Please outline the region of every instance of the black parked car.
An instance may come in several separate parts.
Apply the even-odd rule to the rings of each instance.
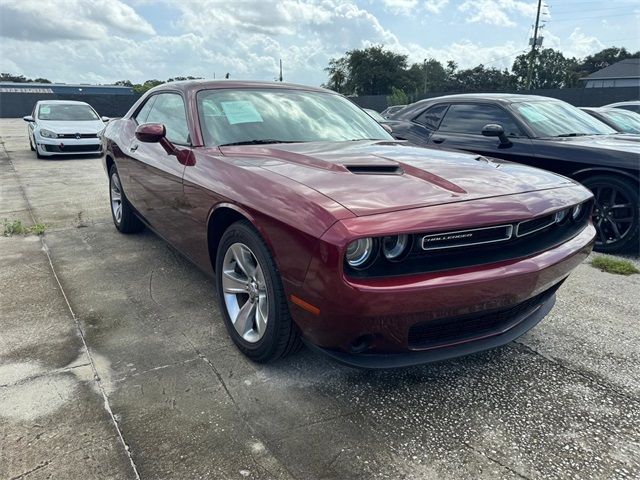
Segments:
[[[620,133],[636,134],[640,134],[640,114],[631,111],[618,108],[613,108],[601,107],[597,108],[593,107],[585,107],[581,109],[590,115],[606,124],[615,130]]]
[[[593,215],[598,234],[596,249],[605,252],[638,251],[640,206],[639,199],[640,137],[629,135],[621,135],[611,128],[570,104],[551,98],[512,94],[462,94],[423,100],[407,106],[393,114],[386,122],[392,128],[394,136],[422,146],[470,151],[479,154],[527,164],[562,174],[580,182],[592,190],[596,199]]]

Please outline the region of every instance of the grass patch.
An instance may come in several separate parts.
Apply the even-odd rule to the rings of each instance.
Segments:
[[[614,274],[625,275],[630,275],[640,273],[640,272],[634,265],[634,264],[627,260],[618,259],[602,256],[598,256],[591,261],[591,264],[602,271]]]
[[[14,235],[27,235],[32,234],[39,235],[43,235],[47,227],[44,224],[38,223],[30,227],[24,226],[20,220],[12,220],[4,219],[2,223],[3,231],[3,236],[7,237]]]

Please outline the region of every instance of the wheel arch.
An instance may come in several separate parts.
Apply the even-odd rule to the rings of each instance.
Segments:
[[[105,157],[105,165],[107,173],[108,176],[112,166],[115,165],[115,161],[113,157],[109,154],[106,154]]]
[[[271,247],[271,243],[264,229],[260,228],[255,218],[251,213],[237,205],[232,203],[220,203],[212,208],[207,219],[207,241],[210,264],[213,271],[215,272],[216,255],[219,243],[224,233],[229,226],[238,221],[247,220],[258,232],[262,237],[273,254],[273,250]]]
[[[623,170],[613,168],[603,167],[592,167],[588,168],[584,168],[574,172],[571,174],[571,178],[581,182],[587,178],[591,176],[603,174],[604,175],[613,175],[628,179],[634,181],[638,182],[638,175],[635,176],[632,174]]]

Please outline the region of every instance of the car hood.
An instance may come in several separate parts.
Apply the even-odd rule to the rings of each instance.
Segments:
[[[241,158],[307,186],[336,201],[358,216],[433,205],[515,194],[575,184],[570,180],[552,173],[518,164],[487,159],[476,155],[414,147],[404,142],[369,141],[349,142],[316,142],[262,146],[234,146],[220,148],[224,155]]]
[[[85,121],[57,121],[37,120],[37,126],[54,132],[55,133],[97,133],[105,127],[105,125],[101,120]]]
[[[640,154],[640,135],[628,134],[614,134],[610,135],[595,135],[574,137],[550,138],[544,140],[568,145],[569,146],[576,146],[597,149],[612,150],[637,154]]]

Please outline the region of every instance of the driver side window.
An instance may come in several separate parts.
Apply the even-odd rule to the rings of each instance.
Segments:
[[[184,102],[182,98],[179,94],[169,93],[162,93],[157,95],[146,119],[145,123],[158,123],[163,124],[166,128],[166,138],[173,143],[183,145],[190,145],[190,140]]]
[[[483,104],[452,104],[446,113],[440,125],[438,131],[442,132],[461,133],[467,134],[480,135],[484,126],[488,124],[498,124],[503,127],[506,135],[514,137],[522,136],[522,132],[509,113],[498,107],[493,105]]]

